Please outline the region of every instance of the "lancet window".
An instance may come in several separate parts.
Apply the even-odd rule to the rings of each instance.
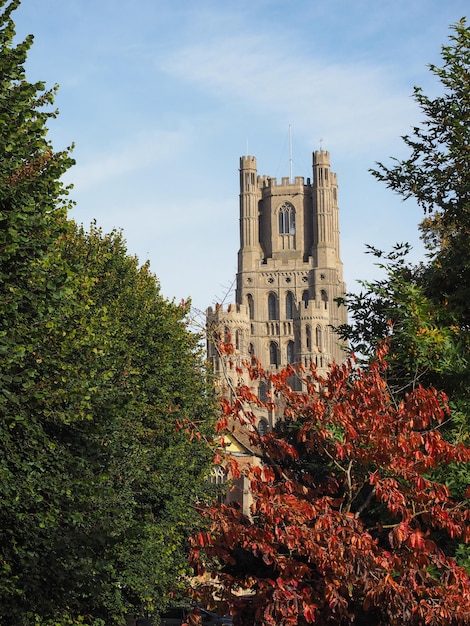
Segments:
[[[289,341],[287,345],[287,363],[291,364],[294,363],[295,359],[295,346],[293,341]]]
[[[289,202],[285,202],[279,209],[279,234],[295,234],[295,209],[293,205]]]
[[[279,318],[278,305],[278,301],[276,296],[273,292],[268,295],[268,319],[271,320],[278,320]]]
[[[279,351],[278,346],[276,342],[270,342],[270,363],[271,365],[275,365],[277,367],[279,364]]]
[[[251,320],[254,319],[254,302],[252,294],[248,294],[247,297],[248,307],[249,313],[249,317]]]
[[[294,315],[294,298],[293,293],[289,291],[286,295],[286,319],[293,319]]]

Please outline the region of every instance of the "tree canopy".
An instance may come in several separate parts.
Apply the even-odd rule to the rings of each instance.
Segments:
[[[259,367],[251,368],[251,375],[265,381],[273,390],[271,399],[262,404],[246,385],[239,388],[234,402],[223,402],[227,423],[242,421],[262,461],[246,470],[254,500],[249,517],[237,506],[217,505],[204,509],[203,514],[212,523],[209,529],[193,536],[192,562],[198,574],[210,571],[217,581],[199,589],[202,598],[217,592],[230,605],[237,625],[283,626],[313,623],[355,624],[373,626],[470,624],[470,577],[443,548],[445,538],[470,540],[470,513],[468,494],[455,501],[446,485],[430,476],[434,468],[470,462],[470,448],[446,442],[439,427],[450,413],[445,395],[418,385],[397,404],[385,381],[387,346],[382,346],[369,366],[360,369],[352,362],[331,366],[328,376],[320,377],[313,365],[306,374],[292,367],[269,376]],[[259,406],[272,410],[275,403],[283,412],[273,432],[261,436],[254,427]],[[290,376],[301,375],[305,392],[292,391],[287,382]],[[225,460],[234,478],[242,471],[234,458]]]
[[[382,181],[391,189],[405,198],[413,197],[422,208],[426,215],[420,227],[429,252],[429,260],[419,281],[425,288],[426,293],[437,305],[446,310],[448,317],[467,331],[470,323],[470,305],[468,295],[470,280],[469,248],[470,192],[470,123],[470,31],[464,18],[453,26],[448,45],[442,46],[442,67],[430,65],[430,71],[438,78],[442,90],[441,94],[433,98],[426,96],[420,87],[415,87],[414,96],[424,117],[422,124],[413,128],[413,134],[404,136],[403,140],[410,152],[410,157],[389,167],[381,163],[373,173],[378,180]]]
[[[387,380],[397,397],[417,384],[432,385],[448,395],[452,413],[444,428],[448,440],[468,442],[470,429],[470,348],[469,321],[470,281],[469,265],[470,199],[470,157],[468,149],[470,138],[470,31],[464,18],[452,27],[448,45],[442,46],[442,67],[431,65],[430,70],[439,81],[440,93],[433,98],[427,97],[419,87],[413,93],[423,115],[423,122],[403,138],[411,156],[401,161],[395,159],[389,167],[380,162],[372,174],[404,199],[413,198],[426,214],[419,227],[427,250],[427,258],[416,267],[407,260],[408,245],[398,245],[388,253],[369,247],[384,272],[383,278],[370,282],[363,282],[361,293],[347,295],[350,323],[338,329],[340,336],[349,341],[350,350],[372,359],[376,347],[385,335],[390,339]],[[441,477],[457,496],[461,495],[470,481],[468,470],[452,466]],[[468,548],[462,546],[455,552],[467,567],[470,562]]]
[[[2,358],[0,389],[0,621],[21,624],[122,624],[126,614],[163,608],[187,571],[188,535],[200,524],[192,505],[204,495],[212,456],[210,440],[215,412],[212,387],[207,377],[198,337],[189,331],[186,319],[189,305],[166,300],[147,264],[140,266],[137,259],[129,255],[120,232],[105,234],[93,224],[88,232],[67,218],[67,192],[59,178],[74,163],[68,151],[55,152],[47,138],[47,125],[57,114],[52,108],[54,91],[26,80],[24,65],[33,38],[15,44],[12,14],[20,2],[0,0],[0,221],[0,347]],[[185,423],[198,424],[202,439],[190,440],[180,426]]]
[[[360,294],[349,294],[347,300],[352,323],[339,329],[341,336],[349,341],[351,350],[370,356],[384,336],[391,335],[389,382],[398,390],[410,386],[417,380],[430,383],[447,391],[454,402],[468,403],[470,345],[468,341],[470,289],[469,239],[470,227],[470,75],[470,31],[464,18],[453,26],[448,45],[442,47],[442,68],[430,64],[430,70],[440,83],[442,93],[433,98],[426,96],[420,88],[415,87],[414,96],[423,115],[423,121],[413,129],[413,133],[402,138],[411,155],[402,161],[395,159],[389,167],[380,162],[372,174],[404,199],[414,198],[426,215],[419,227],[427,248],[427,261],[413,267],[406,259],[407,245],[399,245],[388,254],[373,248],[369,248],[385,271],[385,278],[375,281],[362,283],[363,289]]]

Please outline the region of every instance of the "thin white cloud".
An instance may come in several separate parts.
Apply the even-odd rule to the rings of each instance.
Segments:
[[[288,40],[276,39],[275,47],[271,38],[253,35],[233,35],[222,40],[217,38],[184,46],[166,55],[160,69],[197,86],[202,91],[208,91],[231,103],[247,103],[265,114],[280,114],[296,121],[296,127],[307,133],[317,131],[326,134],[329,143],[350,148],[360,138],[364,145],[375,145],[403,132],[403,118],[410,118],[413,104],[408,95],[412,87],[406,93],[399,88],[388,67],[352,61],[341,65],[320,57],[310,58],[296,52]]]

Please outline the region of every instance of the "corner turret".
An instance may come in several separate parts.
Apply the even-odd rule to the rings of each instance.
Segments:
[[[258,185],[256,158],[248,155],[240,158],[240,248],[238,256],[238,271],[243,272],[245,268],[250,267],[255,263],[260,261],[262,257],[261,247],[259,243],[258,204],[260,197],[260,193]]]

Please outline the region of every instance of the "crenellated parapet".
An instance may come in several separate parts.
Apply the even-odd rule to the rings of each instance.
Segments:
[[[256,169],[256,156],[246,155],[241,157],[240,158],[240,169]]]
[[[209,307],[206,312],[208,317],[217,318],[215,317],[221,318],[222,317],[227,318],[240,319],[248,315],[248,307],[245,305],[236,303],[238,304],[218,305],[214,307]]]
[[[282,177],[280,182],[275,178],[264,176],[258,176],[258,184],[260,188],[267,189],[276,188],[281,187],[285,192],[289,188],[297,188],[306,186],[305,184],[305,180],[303,176],[297,176],[292,180],[288,177]],[[307,186],[310,186],[310,179],[307,179]]]
[[[235,350],[235,354],[242,358],[246,358],[248,354],[248,341],[251,327],[250,323],[248,306],[240,304],[230,304],[225,306],[219,305],[215,307],[209,307],[206,312],[206,321],[208,344],[208,357],[217,363],[219,358],[218,349],[218,344],[220,341],[232,344]]]

